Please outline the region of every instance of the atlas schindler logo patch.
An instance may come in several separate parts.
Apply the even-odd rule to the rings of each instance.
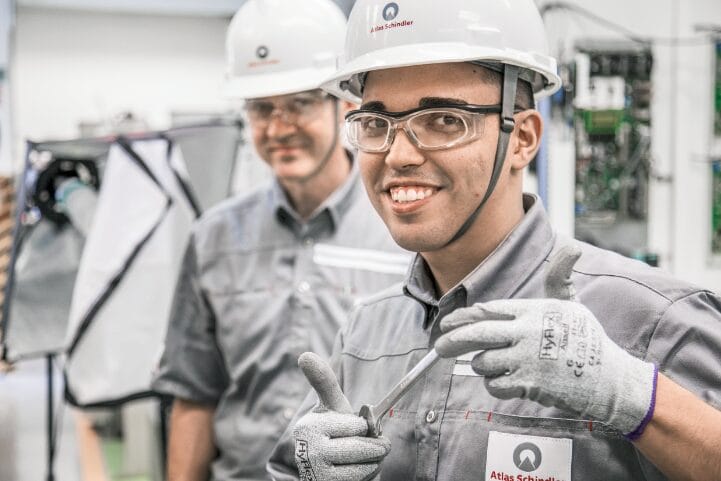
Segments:
[[[381,12],[383,20],[388,23],[372,26],[369,33],[375,33],[381,31],[388,30],[400,27],[407,27],[413,25],[413,20],[394,21],[398,16],[401,10],[397,2],[389,2],[384,7]]]
[[[571,481],[572,451],[572,440],[564,438],[554,438],[489,431],[484,481]]]
[[[513,461],[517,468],[526,472],[531,472],[536,470],[540,467],[542,460],[542,454],[540,449],[534,444],[529,442],[525,442],[518,445],[513,452]]]
[[[296,462],[298,467],[300,480],[303,481],[317,481],[316,476],[312,469],[308,454],[308,444],[306,440],[296,439],[295,452]]]

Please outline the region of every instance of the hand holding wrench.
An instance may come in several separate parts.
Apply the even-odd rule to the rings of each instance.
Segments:
[[[367,404],[362,406],[359,412],[359,416],[365,418],[368,424],[368,435],[372,437],[376,437],[380,436],[382,431],[381,424],[381,419],[405,393],[409,391],[415,384],[440,358],[434,348],[422,358],[420,362],[409,371],[391,390],[388,394],[375,405],[371,405]]]

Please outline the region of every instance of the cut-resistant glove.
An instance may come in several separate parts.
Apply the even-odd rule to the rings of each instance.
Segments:
[[[390,442],[386,437],[372,438],[366,436],[368,425],[365,419],[353,414],[351,406],[345,397],[331,368],[324,360],[314,353],[304,353],[299,358],[298,363],[304,374],[317,394],[319,400],[313,410],[302,417],[294,427],[295,455],[301,481],[363,481],[372,479],[380,469],[380,463],[390,450]]]
[[[484,383],[490,394],[501,399],[520,398],[533,400],[545,406],[553,406],[582,418],[606,423],[621,431],[630,439],[637,439],[653,415],[657,377],[657,367],[626,352],[609,338],[595,316],[583,305],[574,301],[575,294],[570,279],[573,266],[581,254],[577,247],[563,247],[551,261],[546,280],[546,294],[557,298],[496,300],[456,310],[441,321],[442,335],[434,345],[441,357],[454,358],[466,353],[481,350],[470,363],[475,372],[485,377]]]

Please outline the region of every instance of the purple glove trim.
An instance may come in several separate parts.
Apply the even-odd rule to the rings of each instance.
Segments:
[[[637,428],[633,431],[625,436],[629,441],[636,441],[643,433],[647,425],[651,420],[653,416],[655,409],[657,388],[658,376],[658,369],[656,365],[654,365],[654,374],[652,395],[650,405],[648,410],[645,416]]]

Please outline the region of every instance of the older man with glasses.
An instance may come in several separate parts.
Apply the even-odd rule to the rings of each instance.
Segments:
[[[353,157],[342,145],[339,133],[344,114],[353,106],[317,89],[324,78],[332,72],[344,38],[345,16],[330,0],[250,0],[239,9],[230,25],[227,38],[228,94],[243,100],[250,135],[258,155],[272,168],[273,183],[242,198],[232,199],[204,214],[194,229],[180,277],[164,353],[155,383],[156,390],[175,397],[170,422],[168,470],[170,480],[205,480],[211,474],[213,480],[266,480],[265,464],[274,445],[309,389],[295,361],[307,349],[329,355],[336,333],[356,299],[401,280],[410,257],[395,244],[364,193]]]
[[[294,210],[302,218],[307,218],[351,173],[352,163],[339,138],[340,123],[343,115],[352,104],[342,102],[318,89],[296,93],[251,99],[245,102],[244,110],[246,114],[254,146],[259,156],[266,161],[287,194]]]

